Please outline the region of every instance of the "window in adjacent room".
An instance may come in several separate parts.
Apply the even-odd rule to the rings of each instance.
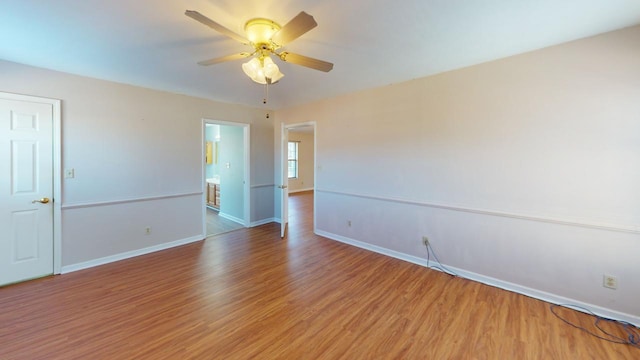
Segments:
[[[298,142],[290,141],[288,144],[288,178],[292,179],[293,178],[298,178]]]

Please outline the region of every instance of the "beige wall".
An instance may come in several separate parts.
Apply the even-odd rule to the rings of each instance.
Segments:
[[[177,242],[203,238],[203,192],[202,118],[251,124],[251,222],[273,220],[273,122],[265,118],[264,110],[217,102],[41,69],[0,60],[0,91],[58,99],[62,99],[62,167],[75,169],[75,179],[62,179],[62,265],[67,267]],[[146,236],[143,229],[148,226],[152,227],[152,234]]]
[[[298,150],[299,152],[298,179],[289,179],[288,183],[289,191],[290,193],[299,191],[312,190],[314,186],[314,136],[313,132],[301,132],[289,131],[289,141],[299,141]]]
[[[426,253],[421,236],[428,236],[441,261],[466,276],[551,301],[579,303],[604,314],[640,323],[640,264],[636,256],[640,251],[640,70],[640,26],[426,78],[350,94],[276,112],[277,122],[316,121],[316,225],[321,235],[426,265]],[[605,273],[619,277],[619,290],[603,289],[602,277]]]

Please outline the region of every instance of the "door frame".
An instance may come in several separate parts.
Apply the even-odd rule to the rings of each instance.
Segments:
[[[244,161],[243,192],[244,196],[243,213],[243,227],[250,227],[250,216],[251,212],[250,205],[250,178],[250,124],[233,122],[203,118],[201,129],[201,173],[200,178],[202,182],[202,218],[203,234],[206,239],[207,234],[206,219],[206,198],[207,194],[206,183],[206,163],[205,159],[206,145],[206,124],[216,125],[242,127],[243,129],[243,139],[244,145],[243,149]]]
[[[289,130],[286,124],[282,123],[281,126],[281,137],[280,141],[281,151],[280,155],[281,169],[280,168],[281,181],[278,187],[281,191],[280,196],[280,236],[283,240],[286,235],[288,224],[288,134]]]
[[[53,126],[52,141],[53,173],[51,174],[53,183],[53,192],[52,196],[53,210],[53,265],[52,274],[61,274],[62,264],[62,226],[61,215],[62,195],[61,182],[62,178],[61,163],[61,100],[13,93],[0,92],[0,98],[8,100],[31,102],[52,105],[52,116]]]
[[[317,152],[317,125],[316,121],[306,121],[308,122],[285,124],[283,123],[281,132],[282,146],[284,147],[286,144],[284,140],[285,136],[288,142],[288,132],[297,128],[311,126],[313,129],[314,144],[313,149],[314,169],[313,178],[313,232],[316,233],[316,199],[317,169],[318,169],[316,156]],[[281,184],[288,187],[288,178],[284,174],[288,173],[285,170],[288,165],[288,161],[285,162],[284,155],[281,156],[282,166],[282,177]],[[281,223],[288,223],[288,219],[281,219]],[[287,199],[282,199],[282,201],[288,201],[288,190],[287,192]],[[283,202],[280,207],[286,206]],[[285,148],[281,152],[286,153]]]

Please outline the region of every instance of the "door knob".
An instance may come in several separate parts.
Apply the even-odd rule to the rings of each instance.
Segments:
[[[32,203],[34,203],[38,202],[43,204],[47,204],[50,200],[50,199],[45,197],[43,198],[42,198],[38,200],[33,200]]]

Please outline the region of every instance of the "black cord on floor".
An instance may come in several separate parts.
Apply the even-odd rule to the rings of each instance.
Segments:
[[[560,304],[558,305],[550,304],[550,310],[554,316],[571,326],[602,340],[614,343],[629,345],[633,347],[640,348],[640,329],[634,325],[624,321],[608,319],[600,316],[588,309],[577,305],[569,304]],[[577,325],[562,317],[554,310],[559,307],[562,307],[577,311],[582,311],[595,317],[594,326],[606,336],[602,336],[587,329],[581,326]],[[431,246],[430,241],[425,244],[427,252],[427,267],[434,268],[439,270],[449,275],[460,277],[458,274],[442,265]],[[627,339],[610,333],[601,327],[599,323],[603,321],[612,323],[623,328],[622,330],[627,334]],[[434,266],[430,266],[430,262],[431,252],[438,265]]]
[[[640,348],[640,329],[632,324],[624,321],[608,319],[597,315],[588,309],[576,305],[568,304],[561,304],[557,305],[550,305],[550,310],[554,316],[571,326],[587,333],[590,335],[602,340],[619,344],[624,344],[639,348]],[[585,312],[595,317],[594,326],[602,332],[605,336],[602,336],[587,329],[579,325],[577,325],[562,317],[554,310],[559,307],[563,307],[573,310],[577,310]],[[623,330],[627,335],[626,339],[622,337],[609,333],[600,326],[601,321],[611,322],[617,326],[622,326]]]
[[[431,246],[431,242],[426,242],[425,246],[427,251],[427,267],[437,269],[449,275],[460,277],[458,274],[451,270],[445,267],[439,260],[435,252]],[[430,258],[432,252],[433,256],[438,265],[434,266],[430,266]]]

